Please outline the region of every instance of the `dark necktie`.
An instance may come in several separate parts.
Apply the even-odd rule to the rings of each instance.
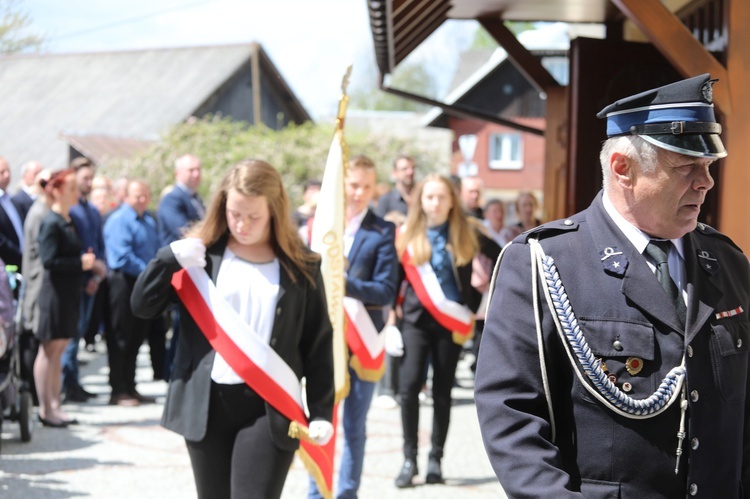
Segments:
[[[683,327],[685,323],[686,311],[686,306],[679,290],[670,275],[668,263],[668,256],[671,242],[666,240],[655,240],[651,239],[644,252],[654,261],[656,268],[656,275],[657,279],[675,306]]]

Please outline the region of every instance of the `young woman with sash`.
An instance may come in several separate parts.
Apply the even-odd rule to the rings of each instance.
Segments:
[[[185,437],[199,498],[279,498],[299,441],[288,435],[309,424],[309,439],[323,446],[333,435],[331,421],[334,396],[332,350],[332,331],[328,315],[318,256],[305,248],[292,222],[289,204],[279,173],[265,161],[247,160],[232,167],[211,202],[205,219],[189,230],[187,237],[162,248],[137,280],[131,302],[136,315],[153,318],[165,310],[171,298],[179,301],[181,334],[161,424]],[[302,377],[306,377],[306,418],[300,395]]]
[[[468,221],[450,180],[438,174],[429,174],[416,188],[406,222],[396,240],[397,253],[401,262],[403,282],[399,328],[402,334],[404,352],[399,369],[399,388],[401,403],[405,461],[395,484],[400,488],[412,486],[418,472],[417,465],[419,414],[419,392],[425,381],[426,366],[429,358],[433,367],[432,387],[433,405],[432,446],[429,456],[426,483],[443,483],[441,464],[450,420],[451,392],[455,378],[455,371],[463,343],[471,337],[474,324],[474,314],[480,303],[483,294],[471,286],[472,262],[475,255],[480,251],[494,262],[499,254],[499,248],[493,241],[477,232]]]

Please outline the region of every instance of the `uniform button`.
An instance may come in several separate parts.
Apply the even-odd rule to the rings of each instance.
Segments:
[[[574,224],[574,222],[570,219],[566,219],[563,223],[565,224],[563,225],[570,226]]]
[[[691,441],[691,447],[693,450],[697,450],[699,446],[699,439],[697,438],[692,438]]]
[[[688,345],[687,348],[687,353],[688,357],[693,357],[693,349],[691,345]]]
[[[613,343],[613,348],[617,351],[621,351],[623,350],[623,346],[621,342],[619,340],[615,340]]]
[[[698,492],[698,487],[695,483],[691,483],[689,488],[689,492],[691,496],[696,496]]]
[[[690,397],[693,402],[697,402],[699,399],[699,393],[697,390],[693,390],[690,394]]]
[[[741,347],[743,343],[741,338],[739,339],[738,339],[736,344],[737,346],[737,348],[741,348]]]
[[[277,341],[274,337],[273,339],[270,340],[270,344],[271,346],[275,346],[275,345]]]
[[[276,315],[279,316],[280,316],[281,312],[281,307],[277,307],[276,311]]]

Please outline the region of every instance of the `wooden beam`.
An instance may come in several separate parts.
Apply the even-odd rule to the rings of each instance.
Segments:
[[[659,1],[649,0],[612,0],[619,10],[625,15],[647,36],[650,41],[679,72],[686,77],[696,76],[703,73],[710,73],[712,77],[727,81],[728,75],[725,67],[697,40],[683,23]],[[714,101],[718,109],[726,116],[731,115],[732,109],[729,89],[728,85],[719,85],[715,88]]]
[[[568,131],[568,110],[567,87],[560,87],[548,89],[546,104],[545,164],[544,173],[544,183],[543,222],[568,217],[572,212],[567,203],[567,182],[569,171],[567,163]]]
[[[474,109],[470,109],[444,103],[433,99],[408,92],[398,89],[387,87],[381,80],[380,89],[383,91],[400,97],[431,106],[440,107],[445,113],[455,117],[470,120],[476,120],[489,122],[512,128],[516,130],[541,136],[545,136],[545,129],[541,129],[528,126]]]
[[[261,101],[261,82],[259,54],[259,45],[254,43],[251,63],[252,71],[251,78],[253,105],[253,125],[258,126],[262,124]]]
[[[734,112],[729,116],[725,116],[722,121],[724,128],[722,137],[729,155],[714,167],[713,175],[720,177],[719,188],[718,228],[734,240],[746,253],[750,253],[750,224],[747,217],[750,212],[750,197],[747,192],[750,181],[750,169],[747,164],[747,160],[750,156],[750,121],[750,94],[747,90],[747,83],[750,78],[750,64],[748,64],[748,48],[750,44],[750,4],[745,0],[725,0],[728,26],[727,67],[728,78],[715,85],[717,91],[724,86],[730,90]]]
[[[544,67],[541,63],[540,59],[536,57],[521,44],[516,37],[505,25],[501,18],[492,16],[494,17],[484,17],[477,19],[483,27],[500,45],[508,54],[508,56],[519,70],[524,74],[528,81],[534,85],[538,91],[547,93],[548,89],[552,89],[560,86],[559,84]]]

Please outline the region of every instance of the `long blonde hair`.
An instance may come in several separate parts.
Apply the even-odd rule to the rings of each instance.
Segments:
[[[206,246],[210,246],[229,233],[226,216],[227,193],[232,189],[246,196],[265,196],[270,214],[270,243],[281,264],[294,282],[300,273],[312,283],[315,284],[313,264],[319,261],[319,255],[308,250],[299,236],[290,214],[290,205],[279,172],[267,162],[255,159],[248,159],[240,162],[233,166],[222,181],[219,190],[213,197],[208,207],[205,219],[191,228],[186,236],[200,238]]]
[[[453,184],[445,177],[436,173],[430,173],[415,188],[404,228],[397,238],[396,245],[399,258],[402,258],[404,252],[409,245],[412,262],[415,266],[430,261],[432,249],[427,236],[427,219],[422,207],[421,197],[426,184],[435,181],[443,183],[446,187],[452,203],[448,216],[449,249],[453,255],[457,266],[462,266],[470,263],[479,248],[478,240],[473,230],[461,208],[461,204],[456,194]]]

